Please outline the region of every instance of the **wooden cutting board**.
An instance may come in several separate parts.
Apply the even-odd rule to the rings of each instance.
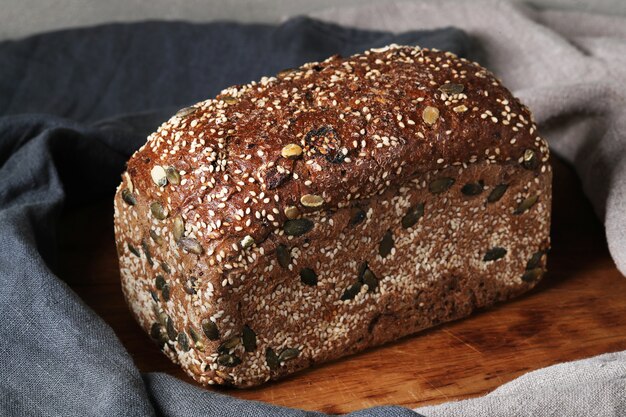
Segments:
[[[626,349],[626,280],[616,269],[609,255],[602,227],[582,193],[579,183],[570,168],[557,161],[555,167],[552,249],[548,259],[548,274],[534,290],[514,301],[480,312],[464,320],[443,325],[388,345],[310,369],[278,382],[247,390],[210,388],[237,397],[263,401],[279,405],[333,413],[343,413],[376,405],[393,404],[414,407],[483,395],[502,384],[530,371],[553,364]],[[164,356],[133,320],[126,306],[120,289],[118,267],[114,244],[111,200],[98,205],[67,213],[62,222],[60,241],[60,259],[56,272],[113,328],[142,372],[164,372],[195,383]]]

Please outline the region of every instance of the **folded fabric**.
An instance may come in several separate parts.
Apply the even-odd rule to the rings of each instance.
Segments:
[[[206,390],[163,374],[141,374],[110,327],[78,298],[66,284],[52,273],[55,260],[55,236],[60,213],[69,206],[86,206],[101,198],[111,200],[128,156],[144,142],[147,135],[178,108],[213,95],[228,85],[247,81],[335,53],[346,54],[394,42],[423,45],[467,54],[467,37],[458,30],[415,31],[394,35],[384,32],[352,30],[307,19],[295,19],[277,27],[256,25],[167,23],[161,22],[107,26],[47,34],[19,41],[0,43],[0,136],[0,358],[0,416],[319,416],[323,414],[240,400]],[[352,416],[414,417],[414,411],[389,405],[356,412]],[[152,108],[163,110],[130,114]]]

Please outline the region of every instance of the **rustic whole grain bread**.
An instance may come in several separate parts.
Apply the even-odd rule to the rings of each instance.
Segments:
[[[115,231],[124,293],[135,318],[171,358],[200,383],[251,386],[460,317],[531,289],[544,273],[549,239],[551,180],[548,146],[538,135],[529,111],[484,68],[445,52],[393,45],[344,59],[333,57],[245,85],[225,89],[218,97],[183,109],[161,126],[131,158],[115,199]]]

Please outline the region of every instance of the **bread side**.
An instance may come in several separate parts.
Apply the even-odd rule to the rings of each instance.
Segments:
[[[484,69],[446,53],[394,46],[344,59],[336,57],[245,86],[226,90],[220,97],[184,110],[161,127],[131,159],[115,201],[115,227],[124,293],[138,322],[158,340],[167,354],[200,382],[249,386],[452,319],[529,289],[543,273],[549,236],[551,174],[546,143],[537,136],[528,111]]]

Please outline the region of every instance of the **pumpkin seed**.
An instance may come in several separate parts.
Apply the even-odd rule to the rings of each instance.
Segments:
[[[296,219],[300,214],[299,209],[295,206],[289,206],[284,209],[285,216],[289,219]]]
[[[279,265],[283,268],[287,269],[289,266],[291,262],[291,256],[290,251],[286,246],[281,244],[276,247],[276,254]]]
[[[541,262],[542,258],[545,253],[545,252],[541,250],[536,252],[535,252],[527,263],[526,268],[528,270],[533,269],[539,266]]]
[[[393,235],[392,234],[391,230],[387,230],[381,241],[379,245],[379,252],[380,256],[384,258],[388,256],[391,252],[394,245]]]
[[[160,187],[164,187],[167,183],[167,177],[165,169],[161,166],[159,165],[155,165],[151,170],[150,174],[152,179],[154,183]]]
[[[311,220],[304,218],[300,218],[298,219],[293,219],[287,220],[284,224],[283,229],[286,235],[293,236],[300,236],[309,232],[313,228],[314,224]]]
[[[178,171],[175,167],[170,166],[165,169],[167,181],[171,184],[176,185],[180,184],[180,175]]]
[[[439,111],[436,107],[428,106],[423,110],[422,115],[422,117],[423,121],[429,125],[432,125],[436,123],[439,117]]]
[[[129,251],[133,254],[138,257],[141,257],[141,255],[139,251],[129,242],[127,244]]]
[[[257,349],[257,345],[256,334],[251,328],[245,325],[242,331],[242,341],[244,348],[246,352],[251,352]]]
[[[179,238],[178,244],[185,250],[190,253],[198,255],[202,254],[203,250],[202,246],[200,244],[197,240],[193,238],[184,237],[180,239]]]
[[[454,184],[455,180],[449,177],[441,177],[434,180],[429,183],[429,191],[434,194],[440,194],[446,191]]]
[[[160,245],[163,243],[163,239],[157,234],[157,232],[151,229],[150,229],[149,233],[151,237],[154,242]]]
[[[486,262],[490,261],[494,261],[504,257],[507,253],[507,249],[500,247],[495,247],[493,248],[488,250],[485,254],[482,260]]]
[[[403,228],[407,229],[415,225],[424,214],[424,203],[419,203],[414,206],[409,208],[408,212],[402,217],[401,222]]]
[[[303,150],[301,146],[297,144],[288,144],[283,147],[281,151],[281,155],[285,158],[291,159],[295,159],[301,156]]]
[[[255,243],[254,239],[250,235],[247,235],[241,240],[240,244],[243,249],[249,248],[250,247]]]
[[[223,379],[223,384],[232,384],[234,380],[234,378],[229,374],[225,372],[223,372],[218,369],[216,371],[215,369],[215,374],[219,377]]]
[[[163,327],[158,323],[156,322],[152,324],[150,334],[151,337],[158,342],[159,347],[163,347],[167,342],[167,336],[163,331]]]
[[[478,195],[483,192],[484,186],[481,180],[478,182],[465,184],[461,189],[461,192],[465,195],[470,196],[474,196]]]
[[[190,106],[192,107],[186,107],[181,109],[176,112],[175,116],[181,118],[189,115],[196,112],[199,109],[196,107]]]
[[[220,100],[225,103],[231,105],[237,103],[237,99],[235,97],[229,96],[223,96]]]
[[[533,282],[540,278],[542,276],[543,272],[542,268],[534,268],[529,270],[525,271],[521,278],[523,282]]]
[[[189,341],[187,336],[185,332],[180,332],[177,337],[177,340],[179,345],[182,350],[186,352],[190,350]]]
[[[124,190],[123,188],[121,195],[124,202],[131,206],[136,204],[136,199],[132,192],[126,188]]]
[[[324,203],[324,199],[320,196],[311,194],[304,194],[300,199],[301,204],[306,207],[313,208],[319,207]]]
[[[169,301],[170,297],[170,288],[169,284],[165,284],[161,290],[162,296],[165,301]]]
[[[174,218],[172,226],[172,230],[174,238],[177,241],[183,237],[185,230],[185,224],[183,218],[179,215]]]
[[[163,220],[167,217],[164,210],[163,206],[158,202],[154,202],[150,205],[150,209],[152,214],[155,218],[159,220]]]
[[[172,341],[176,340],[178,332],[177,331],[171,318],[171,317],[167,316],[166,329],[168,338]]]
[[[275,370],[279,368],[280,364],[278,357],[278,356],[273,349],[268,347],[266,350],[265,354],[266,358],[266,363],[268,366],[270,370]]]
[[[345,290],[340,299],[343,301],[347,300],[351,300],[355,298],[358,293],[359,293],[362,287],[362,283],[358,280],[357,282],[353,284]]]
[[[373,292],[378,288],[378,284],[379,284],[378,280],[374,273],[368,268],[364,271],[364,272],[361,279],[362,279],[363,284],[367,285],[368,287],[368,292]]]
[[[454,95],[462,93],[464,90],[464,86],[461,84],[451,83],[447,83],[442,85],[438,88],[439,91],[448,95]]]
[[[150,292],[152,299],[156,302],[160,301],[159,300],[158,295],[155,291],[151,290],[148,292]]]
[[[223,366],[230,367],[234,367],[240,364],[241,363],[241,359],[236,356],[228,354],[222,354],[218,356],[217,361],[218,364]]]
[[[318,282],[317,275],[313,269],[308,268],[304,268],[300,270],[300,276],[302,283],[307,284],[305,285],[313,286],[317,285]]]
[[[223,352],[227,352],[239,345],[241,338],[238,336],[233,336],[226,340],[218,346],[217,351],[223,353]]]
[[[354,226],[364,221],[366,217],[366,212],[362,209],[358,207],[352,207],[350,213],[350,217],[349,226]]]
[[[184,286],[184,290],[187,294],[191,295],[195,295],[197,292],[197,278],[192,276],[188,278],[185,282]]]
[[[528,170],[532,170],[538,167],[539,163],[539,158],[537,158],[536,153],[532,150],[527,148],[524,152],[523,157],[522,166]]]
[[[165,262],[161,262],[161,267],[165,273],[169,274],[171,273],[171,269],[167,263]]]
[[[279,362],[283,362],[294,359],[295,358],[299,356],[300,350],[297,348],[288,348],[286,349],[285,349],[279,354],[278,359]]]
[[[162,326],[166,326],[167,324],[167,320],[169,316],[163,311],[159,309],[157,305],[155,305],[155,312],[159,322],[160,322]]]
[[[214,341],[219,339],[220,338],[219,331],[217,326],[214,322],[209,319],[205,319],[202,323],[202,328],[203,332],[208,339]]]
[[[155,286],[157,290],[162,290],[165,285],[166,285],[166,281],[164,277],[160,274],[156,276],[155,281]]]
[[[145,255],[148,262],[151,266],[154,264],[149,248],[149,247],[145,239],[142,239],[141,243],[142,249]]]
[[[538,196],[532,196],[523,200],[517,207],[514,212],[514,214],[518,215],[523,213],[530,209],[537,201],[538,200]]]
[[[487,199],[488,204],[489,203],[493,203],[499,201],[507,190],[509,185],[507,184],[500,184],[495,186],[493,190],[490,193]]]
[[[202,343],[201,336],[198,332],[193,326],[188,326],[188,331],[190,335],[196,349],[200,350],[204,350],[204,344]]]

